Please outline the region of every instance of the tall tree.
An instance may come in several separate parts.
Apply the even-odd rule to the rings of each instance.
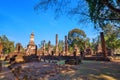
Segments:
[[[68,42],[69,48],[70,50],[72,46],[73,49],[76,44],[78,46],[80,50],[83,50],[85,46],[85,43],[86,35],[84,31],[76,28],[74,29],[70,31],[69,30],[68,37]]]
[[[108,47],[112,49],[114,53],[115,49],[116,49],[120,48],[120,28],[114,27],[114,25],[108,24],[107,23],[106,27],[104,27],[105,38],[107,46]]]
[[[40,0],[36,6],[33,8],[36,10],[41,10],[45,11],[50,9],[53,10],[57,17],[61,15],[68,15],[72,16],[74,15],[77,19],[78,17],[78,22],[80,22],[84,20],[87,21],[91,20],[93,23],[94,21],[95,27],[99,28],[103,28],[106,23],[110,22],[118,27],[119,27],[120,17],[120,0]]]

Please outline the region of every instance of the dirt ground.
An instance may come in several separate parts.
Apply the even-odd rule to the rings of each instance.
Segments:
[[[31,80],[120,80],[120,64],[119,60],[117,61],[110,62],[96,61],[84,61],[79,65],[61,65],[59,68],[59,66],[55,64],[51,64],[42,62],[36,62],[26,63],[21,65],[24,69],[22,71],[26,72],[27,70],[28,72],[27,74],[29,74],[35,77],[39,77],[36,79],[32,79],[31,77]],[[0,74],[0,80],[15,80],[14,75],[9,69],[4,66],[2,67],[4,67],[1,73]],[[33,71],[31,72],[28,71],[28,70]],[[20,73],[24,74],[23,72]],[[26,67],[28,69],[25,69]],[[37,73],[37,74],[34,73],[38,72]],[[8,72],[10,73],[7,73]]]
[[[96,61],[83,61],[83,64],[82,64],[75,66],[71,66],[73,70],[71,71],[66,71],[61,73],[60,76],[63,77],[64,80],[120,80],[120,62],[118,61],[110,62]]]

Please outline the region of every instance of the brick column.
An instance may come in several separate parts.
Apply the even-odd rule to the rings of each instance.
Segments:
[[[100,32],[101,40],[102,52],[104,57],[107,57],[106,45],[103,32]]]
[[[58,47],[58,34],[56,34],[56,46],[55,55],[58,55],[58,50],[59,52]]]
[[[45,39],[43,42],[43,55],[45,55]]]
[[[65,55],[69,54],[68,53],[68,40],[66,35],[65,37]]]

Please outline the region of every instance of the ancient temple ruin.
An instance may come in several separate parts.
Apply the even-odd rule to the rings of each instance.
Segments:
[[[68,40],[66,35],[65,38],[65,55],[68,55]]]
[[[2,53],[3,45],[4,44],[0,43],[0,55]]]
[[[58,34],[56,34],[56,44],[55,53],[57,56],[59,52],[58,45]]]
[[[27,45],[26,54],[29,55],[33,54],[37,54],[37,47],[34,42],[34,33],[31,33],[30,38],[29,44]]]
[[[107,53],[106,46],[106,42],[105,41],[103,32],[100,33],[101,40],[102,52],[104,57],[107,57]]]
[[[22,47],[21,43],[17,43],[14,51],[15,53],[19,53],[22,52]]]

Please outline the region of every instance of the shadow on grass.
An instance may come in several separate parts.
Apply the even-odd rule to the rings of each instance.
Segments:
[[[120,63],[113,62],[109,62],[95,61],[83,61],[83,64],[81,64],[77,66],[72,66],[73,70],[73,71],[70,72],[70,71],[63,73],[61,73],[61,77],[65,77],[66,80],[69,76],[70,80],[74,80],[74,79],[78,80],[82,79],[80,80],[120,80],[120,68],[119,70]]]

